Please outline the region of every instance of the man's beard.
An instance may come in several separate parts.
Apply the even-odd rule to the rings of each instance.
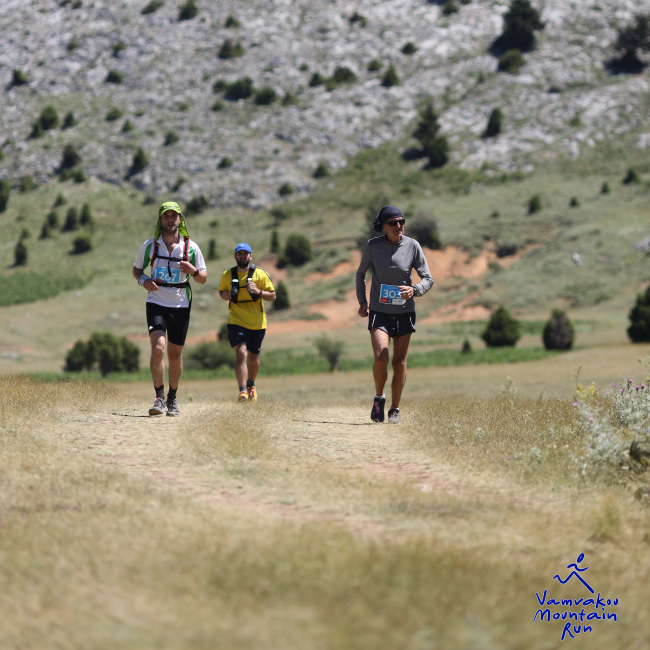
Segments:
[[[178,227],[174,225],[172,226],[164,226],[163,224],[163,232],[174,235],[178,231]]]
[[[237,265],[239,269],[244,270],[248,267],[250,263],[250,259],[249,258],[246,262],[242,263],[238,261],[237,260]]]

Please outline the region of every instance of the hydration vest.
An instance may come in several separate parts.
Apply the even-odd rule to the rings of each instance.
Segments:
[[[240,301],[238,297],[240,286],[238,275],[238,267],[236,266],[231,269],[232,280],[232,284],[230,302],[238,304],[249,302],[255,302],[261,298],[261,294],[248,294],[251,296],[251,300],[246,300]],[[256,268],[254,264],[250,264],[248,270],[247,279],[247,283],[252,280]]]
[[[170,261],[180,262],[181,261],[189,262],[190,241],[189,237],[184,237],[184,246],[181,258],[167,257],[158,254],[158,241],[154,240],[151,259],[151,268],[153,273],[154,263],[155,259],[168,260],[168,273],[171,277]],[[190,286],[189,279],[181,283],[170,283],[152,278],[158,286],[169,288],[185,288]]]

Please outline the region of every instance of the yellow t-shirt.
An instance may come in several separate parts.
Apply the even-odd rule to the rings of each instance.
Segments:
[[[262,298],[253,301],[246,287],[248,272],[238,272],[239,284],[238,303],[230,302],[230,311],[227,323],[241,326],[248,329],[255,330],[267,329],[267,321]],[[260,290],[273,292],[275,289],[270,277],[263,269],[256,267],[251,279]],[[223,274],[219,286],[219,292],[226,291],[230,292],[232,288],[232,272],[229,268]]]

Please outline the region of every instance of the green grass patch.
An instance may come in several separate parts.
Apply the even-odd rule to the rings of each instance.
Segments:
[[[42,273],[27,271],[29,272],[17,272],[3,277],[3,282],[0,286],[0,307],[37,301],[51,298],[63,292],[82,288],[86,284],[92,279],[92,273],[84,276],[72,273],[60,273],[54,272]]]

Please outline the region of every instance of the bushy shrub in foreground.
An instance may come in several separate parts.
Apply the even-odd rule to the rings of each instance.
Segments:
[[[501,306],[493,312],[486,328],[481,337],[485,342],[488,347],[496,347],[515,346],[520,337],[520,326],[519,321],[514,318],[505,307]]]
[[[92,370],[97,366],[103,377],[112,372],[136,372],[139,368],[139,361],[140,351],[138,347],[124,337],[119,338],[108,332],[94,332],[87,341],[78,340],[66,355],[64,370],[68,372],[79,372],[83,370]]]

